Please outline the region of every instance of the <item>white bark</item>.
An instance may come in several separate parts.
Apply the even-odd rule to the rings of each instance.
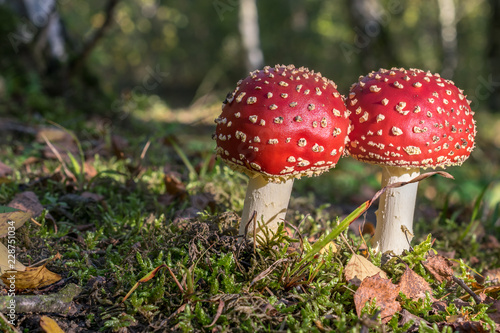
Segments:
[[[260,175],[253,178],[250,178],[245,198],[239,234],[244,235],[246,226],[248,222],[247,238],[253,238],[254,230],[254,221],[257,221],[257,229],[256,233],[257,237],[264,237],[260,227],[263,226],[274,233],[278,230],[278,224],[284,221],[293,185],[293,178],[284,183],[271,183],[267,181]],[[255,210],[256,214],[256,219],[252,219]]]
[[[409,243],[413,237],[413,218],[418,186],[418,182],[395,188],[389,188],[381,195],[379,203],[379,208],[376,213],[377,219],[375,234],[372,240],[372,244],[376,252],[382,252],[391,251],[398,255],[409,248]],[[409,181],[420,174],[419,168],[383,167],[382,180],[382,187],[395,183]]]
[[[439,19],[441,27],[441,37],[443,52],[443,65],[441,73],[445,78],[452,78],[458,63],[457,37],[456,16],[456,9],[454,0],[438,0],[439,14]]]
[[[260,46],[260,41],[258,19],[258,14],[256,0],[240,0],[239,13],[239,29],[246,55],[247,70],[250,71],[261,68],[263,65],[264,60],[263,53]]]

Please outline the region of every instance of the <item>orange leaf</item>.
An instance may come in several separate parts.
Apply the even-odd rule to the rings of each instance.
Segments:
[[[148,281],[155,277],[155,276],[160,269],[164,267],[168,267],[164,264],[162,264],[146,275],[142,278],[134,285],[121,302],[122,303],[136,290],[139,285],[140,284]]]
[[[64,333],[64,332],[59,326],[56,321],[51,318],[47,316],[42,316],[40,319],[40,325],[43,330],[47,333]]]
[[[9,286],[14,283],[16,290],[29,289],[35,289],[44,287],[54,283],[61,280],[61,276],[48,270],[45,266],[46,265],[38,267],[27,267],[25,271],[7,271],[0,276],[0,278],[5,284]]]
[[[376,306],[380,308],[381,313],[380,313],[382,322],[387,323],[393,315],[401,310],[401,305],[395,300],[399,293],[399,286],[392,283],[390,279],[383,278],[378,274],[365,278],[360,285],[354,296],[354,300],[357,314],[359,318],[362,310],[367,302],[376,299]]]

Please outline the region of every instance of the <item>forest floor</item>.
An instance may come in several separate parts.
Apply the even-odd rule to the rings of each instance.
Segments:
[[[412,250],[399,256],[386,257],[373,253],[369,245],[377,202],[364,214],[356,214],[356,209],[372,198],[379,189],[380,169],[345,157],[335,169],[322,176],[295,182],[285,228],[256,248],[236,238],[246,186],[246,177],[231,170],[213,156],[214,143],[210,138],[214,128],[212,120],[218,113],[218,106],[184,110],[161,116],[139,114],[111,122],[96,116],[87,119],[84,115],[34,117],[23,114],[0,119],[0,229],[14,219],[16,230],[1,239],[6,247],[14,239],[16,260],[28,267],[27,271],[15,273],[16,282],[24,284],[15,288],[16,312],[12,314],[8,309],[9,273],[2,275],[5,286],[0,288],[1,330],[5,332],[56,332],[57,325],[65,332],[330,332],[450,332],[455,331],[500,332],[500,116],[477,112],[478,131],[477,148],[463,166],[447,169],[455,180],[435,176],[421,181],[415,217],[415,233]],[[28,214],[12,215],[7,206],[19,208]],[[349,222],[355,212],[350,227],[340,230],[339,221]],[[3,273],[8,264],[1,261]]]

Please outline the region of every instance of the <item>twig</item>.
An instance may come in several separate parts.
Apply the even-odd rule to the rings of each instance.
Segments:
[[[476,303],[477,304],[483,303],[480,297],[476,294],[466,285],[464,281],[460,279],[453,275],[451,277],[453,280],[455,282],[460,286],[473,298]]]

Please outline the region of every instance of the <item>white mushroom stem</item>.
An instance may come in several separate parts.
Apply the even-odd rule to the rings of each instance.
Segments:
[[[239,234],[244,235],[247,222],[248,225],[246,238],[253,238],[254,232],[254,221],[258,221],[256,233],[257,237],[264,237],[260,227],[263,225],[272,233],[276,233],[279,223],[283,223],[289,202],[293,183],[293,178],[283,183],[275,183],[269,182],[263,177],[259,175],[250,178],[246,194],[240,227]],[[256,218],[252,219],[254,211],[256,212]]]
[[[409,249],[409,243],[413,237],[413,220],[418,182],[395,188],[389,188],[380,196],[379,207],[376,213],[377,219],[377,223],[374,237],[372,239],[372,244],[376,252],[382,252],[391,251],[397,255],[401,254],[405,249]],[[399,182],[407,182],[420,174],[419,168],[389,167],[384,165],[382,175],[382,187]]]

